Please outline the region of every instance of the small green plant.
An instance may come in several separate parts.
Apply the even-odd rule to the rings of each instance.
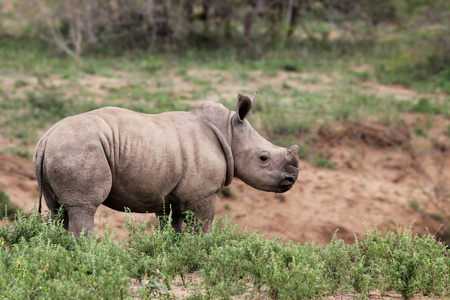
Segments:
[[[414,211],[419,213],[421,211],[419,203],[415,202],[416,201],[412,201],[411,200],[410,205],[414,210]]]
[[[359,80],[360,81],[368,81],[370,77],[370,74],[367,72],[363,72],[351,71],[350,70],[349,75],[353,76]]]
[[[227,198],[229,198],[234,196],[234,194],[232,190],[229,186],[224,186],[219,190],[218,195],[221,195]]]
[[[141,299],[153,299],[155,296],[159,299],[176,299],[176,297],[173,293],[169,292],[168,287],[164,283],[166,276],[157,269],[155,269],[155,273],[147,279],[145,278],[142,280],[137,292]]]
[[[32,157],[32,155],[27,149],[15,148],[17,147],[8,149],[8,153],[9,152],[14,155],[19,157],[26,158],[28,159]]]
[[[428,136],[428,131],[425,129],[421,127],[414,127],[414,129],[413,129],[415,134],[419,136],[426,137]]]
[[[2,190],[0,190],[0,216],[10,218],[8,219],[13,220],[15,216],[21,209],[12,203],[7,193],[6,193]]]
[[[435,114],[440,114],[444,112],[440,106],[433,103],[428,99],[426,98],[420,98],[419,100],[411,109],[412,112],[422,113]]]
[[[148,71],[153,72],[158,70],[162,68],[163,64],[163,61],[152,55],[149,55],[147,58],[142,60],[141,63],[141,68],[142,68]]]
[[[20,79],[18,79],[14,84],[14,85],[16,88],[23,87],[28,85],[28,82],[24,80]]]
[[[321,157],[317,157],[313,159],[313,164],[317,166],[318,167],[333,170],[337,169],[336,168],[333,162],[328,159],[329,158]]]

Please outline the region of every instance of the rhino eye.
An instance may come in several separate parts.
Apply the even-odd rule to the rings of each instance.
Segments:
[[[268,157],[265,155],[261,155],[260,158],[260,160],[264,162],[268,160]]]

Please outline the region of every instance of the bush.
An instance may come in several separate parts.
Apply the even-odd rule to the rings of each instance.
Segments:
[[[356,293],[364,295],[373,290],[378,290],[383,294],[389,291],[399,291],[406,298],[417,293],[431,297],[450,297],[450,256],[448,248],[431,235],[420,236],[412,234],[410,229],[400,230],[382,235],[376,227],[372,232],[367,228],[364,240],[349,244],[335,238],[328,245],[296,244],[275,239],[269,240],[256,233],[241,233],[236,225],[214,223],[211,231],[205,234],[198,234],[199,228],[187,226],[182,233],[176,233],[169,224],[162,229],[158,226],[148,227],[145,222],[138,223],[129,218],[126,225],[130,235],[129,240],[116,242],[114,234],[107,230],[104,237],[84,236],[74,239],[62,226],[61,222],[55,222],[39,214],[34,210],[28,218],[18,214],[12,227],[7,221],[0,228],[0,293],[0,297],[11,298],[60,298],[67,296],[71,298],[117,298],[138,297],[146,299],[150,297],[169,298],[175,297],[169,290],[175,276],[180,275],[185,286],[188,274],[195,273],[200,276],[197,283],[193,282],[194,288],[192,299],[246,297],[254,298],[305,299],[320,298],[335,294]],[[139,284],[136,291],[130,290],[131,278],[135,278]]]
[[[56,299],[67,297],[72,298],[122,298],[130,294],[129,288],[130,280],[125,269],[127,260],[125,249],[118,248],[114,241],[114,237],[107,234],[104,238],[98,239],[92,236],[79,238],[75,240],[62,226],[60,222],[56,223],[38,213],[34,210],[28,218],[21,214],[17,215],[13,226],[6,222],[0,228],[0,270],[3,274],[0,280],[0,297],[9,298],[31,298],[42,297]]]
[[[412,106],[410,110],[413,112],[419,113],[434,114],[441,114],[446,115],[446,114],[450,116],[450,108],[449,108],[445,105],[441,105],[436,101],[430,101],[429,99],[425,98],[421,98],[417,103]]]

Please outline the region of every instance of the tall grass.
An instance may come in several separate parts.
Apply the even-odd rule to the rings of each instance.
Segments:
[[[313,243],[297,244],[275,238],[270,240],[259,234],[244,232],[238,226],[216,221],[208,234],[200,234],[196,225],[187,226],[183,233],[177,233],[168,225],[163,231],[157,226],[149,228],[145,222],[136,222],[131,217],[127,219],[128,239],[116,242],[114,234],[107,230],[104,236],[91,236],[74,239],[62,227],[61,222],[54,222],[33,210],[29,218],[18,213],[13,225],[5,221],[0,229],[0,298],[59,298],[63,297],[92,299],[103,298],[125,299],[131,297],[146,299],[153,297],[175,298],[170,289],[174,284],[174,278],[180,276],[183,284],[188,285],[191,290],[190,299],[229,298],[243,296],[253,298],[310,299],[345,293],[355,293],[363,296],[374,290],[379,290],[382,294],[391,291],[398,291],[406,298],[418,293],[429,297],[450,297],[450,251],[432,235],[413,235],[409,227],[382,235],[376,227],[367,229],[363,240],[348,244],[335,238],[327,245],[317,245]],[[192,283],[188,279],[188,274],[197,274],[198,279]],[[137,288],[131,289],[132,280],[137,283]]]

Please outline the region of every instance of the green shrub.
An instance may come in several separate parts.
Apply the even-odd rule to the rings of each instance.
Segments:
[[[414,112],[418,113],[437,114],[441,114],[450,113],[450,111],[446,111],[445,107],[442,105],[440,105],[434,101],[433,102],[426,98],[420,98],[418,102],[411,107],[411,111]]]
[[[89,299],[104,298],[123,298],[130,294],[129,286],[130,280],[126,268],[129,257],[125,249],[117,247],[113,236],[108,233],[103,238],[83,237],[75,239],[63,228],[60,222],[56,223],[38,213],[34,209],[28,218],[21,214],[16,217],[13,227],[5,221],[0,229],[0,270],[3,274],[0,280],[0,297],[9,298],[37,298],[42,297],[56,299],[68,297]]]
[[[84,236],[74,239],[71,234],[64,230],[60,221],[53,221],[33,210],[28,218],[19,213],[12,225],[5,221],[0,229],[0,298],[50,298],[121,299],[130,297],[149,298],[175,298],[170,289],[174,277],[180,274],[183,284],[187,284],[187,274],[197,273],[199,277],[198,282],[189,284],[194,293],[189,299],[231,298],[236,297],[287,299],[303,299],[322,298],[330,295],[356,293],[364,297],[369,291],[378,290],[383,294],[389,291],[398,291],[406,298],[417,293],[429,297],[450,297],[450,256],[448,248],[431,235],[418,236],[411,233],[411,229],[399,230],[382,235],[376,227],[373,231],[367,229],[363,240],[348,245],[334,237],[331,243],[325,245],[305,244],[295,244],[274,238],[270,240],[256,233],[242,233],[238,226],[225,223],[214,222],[211,231],[205,234],[198,233],[199,224],[190,222],[181,233],[175,232],[168,222],[162,231],[159,225],[149,228],[147,222],[136,222],[128,217],[127,226],[130,235],[128,240],[115,241],[115,236],[107,229],[103,237]],[[135,278],[139,284],[136,291],[130,290],[131,278]]]
[[[403,230],[399,227],[396,232],[390,232],[383,236],[376,227],[373,233],[367,231],[364,240],[355,244],[361,253],[365,258],[365,268],[373,274],[375,286],[382,292],[388,290],[395,290],[400,292],[406,299],[416,293],[428,294],[427,293],[441,296],[450,292],[449,288],[450,278],[450,259],[449,252],[446,246],[440,242],[437,242],[435,236],[429,234],[422,237],[412,234],[411,228]]]
[[[235,197],[234,196],[234,194],[232,190],[229,186],[224,186],[219,190],[218,195],[221,195],[227,198]]]

